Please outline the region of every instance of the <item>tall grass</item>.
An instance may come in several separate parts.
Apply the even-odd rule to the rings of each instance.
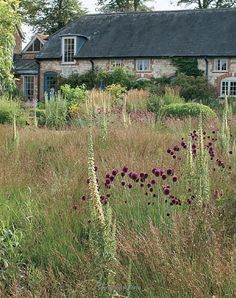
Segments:
[[[116,218],[116,243],[115,260],[105,253],[110,249],[98,250],[105,252],[100,260],[102,264],[95,263],[94,249],[91,248],[91,230],[97,227],[91,213],[91,198],[87,182],[88,174],[87,169],[88,139],[89,129],[84,127],[70,131],[57,131],[45,129],[35,130],[19,128],[21,140],[17,150],[8,150],[4,141],[0,143],[0,203],[1,217],[6,229],[14,229],[21,235],[19,254],[9,257],[9,265],[5,272],[7,279],[1,279],[0,291],[3,297],[99,297],[104,290],[105,295],[119,295],[133,297],[220,297],[235,297],[235,262],[236,258],[234,221],[236,209],[235,203],[235,152],[229,156],[216,148],[218,158],[225,163],[225,168],[216,166],[215,161],[209,160],[209,177],[211,188],[207,203],[199,207],[186,203],[189,196],[185,175],[184,161],[188,151],[181,150],[175,160],[165,151],[180,143],[183,137],[187,142],[189,134],[188,123],[172,120],[154,130],[142,123],[130,126],[125,130],[122,123],[110,123],[105,148],[99,126],[93,130],[93,141],[94,159],[98,168],[93,180],[98,178],[99,196],[109,194],[108,204],[113,209],[112,218]],[[151,169],[158,167],[165,169],[173,167],[178,178],[178,183],[169,183],[174,193],[183,201],[182,205],[173,208],[168,217],[165,210],[162,214],[162,221],[158,220],[161,208],[160,197],[147,196],[135,182],[132,190],[121,185],[122,178],[119,173],[111,188],[105,188],[104,176],[113,169],[121,170],[125,164],[135,172],[147,171],[152,176]],[[12,127],[0,126],[0,139],[4,140],[12,136]],[[115,226],[106,204],[102,206],[110,227]],[[207,131],[206,137],[214,138],[213,129],[203,123],[203,131]],[[106,271],[104,283],[101,269],[103,265],[112,272]],[[168,184],[159,179],[157,185],[162,192],[162,184]],[[198,124],[193,121],[192,126],[197,132]],[[109,239],[114,239],[109,228]],[[94,169],[94,164],[90,163],[90,169]],[[99,235],[100,245],[104,243]],[[216,196],[216,191],[222,195]],[[98,282],[99,275],[102,282]]]

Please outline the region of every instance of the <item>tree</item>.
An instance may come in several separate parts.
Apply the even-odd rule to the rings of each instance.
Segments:
[[[0,0],[0,90],[4,87],[13,85],[12,62],[13,64],[13,50],[15,43],[15,34],[17,30],[17,26],[19,25],[20,20],[18,12],[19,2],[18,0]]]
[[[183,5],[181,4],[190,5],[196,5],[196,8],[202,9],[213,8],[228,8],[232,7],[236,5],[236,0],[179,0],[178,3],[178,5]]]
[[[28,25],[32,26],[34,30],[40,31],[49,34],[51,34],[62,28],[70,22],[76,20],[86,12],[81,7],[81,3],[77,0],[33,0],[35,1],[27,0],[21,0],[21,9],[24,20]]]
[[[107,12],[119,12],[138,11],[150,11],[151,9],[146,6],[145,3],[151,0],[98,0],[98,6],[100,11]]]

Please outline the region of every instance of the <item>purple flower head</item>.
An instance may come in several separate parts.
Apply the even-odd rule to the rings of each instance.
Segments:
[[[169,154],[171,153],[171,149],[168,148],[167,151],[168,155]]]
[[[112,171],[112,175],[115,176],[117,175],[118,171],[119,170],[113,169]]]
[[[130,183],[128,185],[129,190],[130,189],[134,186]]]
[[[122,170],[123,172],[127,173],[128,171],[128,167],[126,166],[124,166]]]
[[[156,171],[154,173],[155,176],[158,177],[160,176],[160,172],[157,168]]]
[[[166,187],[163,189],[163,192],[165,195],[169,195],[170,193],[170,189]]]
[[[125,186],[126,183],[124,182],[126,181],[122,181],[121,184],[123,186]]]
[[[141,172],[140,175],[141,178],[144,178],[145,174],[146,173]]]
[[[163,173],[162,175],[162,179],[165,180],[166,180],[167,177],[166,174]]]
[[[121,177],[125,177],[126,173],[125,172],[121,172]]]
[[[111,180],[110,179],[106,179],[105,183],[106,185],[110,185],[111,184]]]
[[[132,174],[134,173],[130,172],[128,174],[129,178],[132,178]]]
[[[174,181],[172,182],[176,182],[178,180],[177,176],[173,176],[172,180]]]
[[[114,181],[115,177],[116,176],[111,175],[109,179],[112,181]]]
[[[175,145],[173,149],[175,151],[179,151],[179,146],[177,145]]]
[[[108,172],[105,177],[108,179],[110,178],[110,174]]]
[[[174,171],[173,168],[168,168],[167,171],[166,171],[168,176],[169,176],[173,175]]]
[[[154,168],[152,170],[153,175],[154,173],[155,175],[155,171],[158,169]]]
[[[133,180],[137,180],[138,178],[138,174],[136,173],[132,173],[131,177]]]
[[[153,179],[151,181],[152,186],[153,185],[157,182]]]

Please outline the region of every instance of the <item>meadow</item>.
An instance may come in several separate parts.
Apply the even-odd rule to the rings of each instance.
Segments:
[[[182,297],[212,298],[214,297],[236,297],[236,215],[236,169],[235,118],[227,115],[227,110],[221,119],[198,118],[154,120],[152,114],[131,118],[123,111],[119,118],[114,113],[91,116],[91,121],[80,126],[69,126],[59,130],[31,126],[17,128],[18,141],[12,139],[14,125],[0,125],[0,203],[1,217],[0,240],[0,297]],[[141,93],[138,107],[130,103],[131,109],[136,114],[145,94]],[[99,107],[104,110],[104,103]],[[94,94],[93,103],[97,101]]]

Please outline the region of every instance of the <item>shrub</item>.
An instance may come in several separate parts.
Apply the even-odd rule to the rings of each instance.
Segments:
[[[215,112],[209,107],[202,104],[196,103],[178,103],[174,104],[170,104],[165,106],[161,109],[161,114],[166,117],[183,118],[190,116],[193,117],[198,117],[201,113],[204,118],[210,117],[211,118],[215,118],[217,117]]]
[[[58,93],[48,101],[46,97],[45,102],[45,112],[46,126],[50,128],[54,128],[58,129],[63,127],[66,123],[67,111],[67,102],[61,97],[60,93]]]
[[[121,86],[120,84],[113,84],[106,87],[106,93],[107,91],[110,95],[112,99],[112,106],[118,107],[123,105],[123,100],[126,93],[126,88]]]
[[[58,85],[61,86],[67,84],[71,86],[73,88],[77,88],[75,87],[83,85],[85,86],[87,90],[91,90],[91,89],[99,87],[98,74],[98,70],[96,69],[94,70],[90,70],[87,72],[83,74],[74,73],[67,77],[59,77],[58,80]]]
[[[179,96],[178,92],[169,87],[166,87],[165,90],[165,95],[161,96],[156,96],[154,95],[150,96],[150,97],[147,102],[147,109],[152,112],[159,113],[160,110],[163,106],[171,104],[180,103],[184,103],[184,99]]]
[[[197,76],[201,76],[203,73],[203,71],[199,70],[198,66],[198,62],[197,58],[187,57],[175,57],[170,60],[172,60],[172,64],[177,67],[177,73],[181,73],[186,75],[188,76],[192,76],[196,77]]]
[[[61,90],[63,95],[67,102],[68,102],[69,106],[73,104],[80,104],[84,102],[86,97],[86,89],[84,85],[83,85],[79,87],[72,88],[70,85],[66,84],[62,86],[61,85]]]
[[[18,124],[24,124],[26,121],[26,117],[22,109],[21,110],[20,102],[11,100],[4,96],[0,98],[0,122],[1,124],[12,123],[15,115]]]
[[[208,103],[209,99],[217,97],[215,88],[209,83],[206,77],[202,76],[196,76],[198,77],[183,75],[185,74],[179,74],[173,84],[175,86],[179,86],[180,96],[185,98],[188,101],[197,101],[206,104]]]
[[[103,71],[99,71],[98,74],[98,80],[100,83],[100,87],[107,86],[114,84],[118,84],[122,86],[122,87],[126,87],[128,89],[132,89],[136,82],[136,75],[125,67],[117,67],[115,68],[111,72]]]

